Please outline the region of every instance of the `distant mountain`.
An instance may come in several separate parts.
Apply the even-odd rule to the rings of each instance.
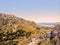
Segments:
[[[51,27],[52,28],[56,26],[56,25],[60,25],[60,22],[55,22],[57,23],[38,23],[39,26],[44,27]]]

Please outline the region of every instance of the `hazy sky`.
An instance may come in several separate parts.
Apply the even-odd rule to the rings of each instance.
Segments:
[[[14,14],[19,17],[21,17],[27,20],[34,21],[38,23],[41,22],[39,23],[44,22],[60,22],[60,0],[0,0],[0,13],[9,13]]]

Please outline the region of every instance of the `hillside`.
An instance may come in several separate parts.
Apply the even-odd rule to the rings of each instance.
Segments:
[[[9,43],[14,43],[16,45],[15,43],[16,41],[15,40],[19,41],[20,39],[22,39],[22,41],[21,42],[23,42],[23,40],[26,40],[28,38],[30,39],[30,38],[32,38],[37,36],[39,36],[43,33],[40,32],[40,27],[35,22],[32,22],[32,21],[28,21],[22,18],[19,18],[11,14],[3,14],[3,13],[0,13],[0,43],[1,43],[1,45],[5,45],[6,42],[6,45],[8,45]],[[13,44],[10,44],[13,45]],[[25,38],[26,38],[26,39]],[[12,41],[12,42],[11,42]],[[2,42],[2,43],[1,42]],[[4,43],[3,42],[4,42]],[[8,43],[8,44],[7,43]]]
[[[60,45],[59,41],[60,43],[60,25],[56,25],[54,28],[50,28],[46,27],[46,28],[38,26],[35,22],[26,20],[22,18],[16,17],[15,15],[9,14],[0,13],[0,45],[56,45],[54,44],[59,45]],[[56,42],[55,43],[55,41],[56,41]]]
[[[31,22],[23,19],[21,18],[19,18],[13,15],[9,14],[4,14],[0,13],[0,28],[5,27],[3,26],[8,26],[6,27],[11,26],[16,29],[18,29],[19,28],[24,30],[25,31],[30,31],[28,32],[32,31],[39,30],[38,28],[39,28],[36,24],[35,22]],[[13,31],[14,31],[14,30],[13,29]]]

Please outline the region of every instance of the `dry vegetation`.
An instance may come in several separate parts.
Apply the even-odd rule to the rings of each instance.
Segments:
[[[37,25],[36,24],[35,22],[31,22],[23,19],[21,18],[19,18],[13,15],[9,14],[4,14],[0,13],[0,45],[29,45],[32,39],[38,37],[46,35],[46,33],[50,33],[52,30],[52,29],[48,29],[42,28]],[[53,45],[51,42],[53,41],[49,40],[51,41],[47,44],[46,41],[47,40],[42,40],[41,43],[41,45],[46,45],[50,44],[48,45]],[[60,28],[59,26],[58,28],[57,25],[54,29],[59,29],[60,30],[59,28]]]

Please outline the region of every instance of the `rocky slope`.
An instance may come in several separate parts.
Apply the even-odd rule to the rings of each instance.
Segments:
[[[60,25],[58,25],[55,27],[51,29],[50,28],[48,29],[42,28],[38,26],[35,22],[28,21],[22,18],[19,18],[11,14],[6,14],[0,13],[0,45],[60,45]]]
[[[0,29],[4,27],[7,26],[7,27],[10,26],[14,28],[13,32],[14,31],[15,31],[19,28],[24,30],[25,31],[29,31],[30,32],[31,31],[40,30],[40,28],[41,27],[37,26],[35,22],[31,22],[23,19],[21,18],[19,18],[13,15],[9,14],[4,14],[0,13]],[[4,29],[2,29],[2,30],[3,30]]]
[[[17,45],[15,44],[17,40],[18,42],[21,38],[23,40],[21,41],[24,45],[23,39],[24,40],[26,41],[26,39],[28,39],[29,37],[29,39],[36,36],[41,35],[40,28],[41,27],[37,26],[35,22],[28,21],[22,18],[19,18],[13,15],[9,14],[0,13],[0,44],[3,45]],[[21,44],[20,42],[19,44]],[[27,44],[27,43],[26,42],[26,44]]]

